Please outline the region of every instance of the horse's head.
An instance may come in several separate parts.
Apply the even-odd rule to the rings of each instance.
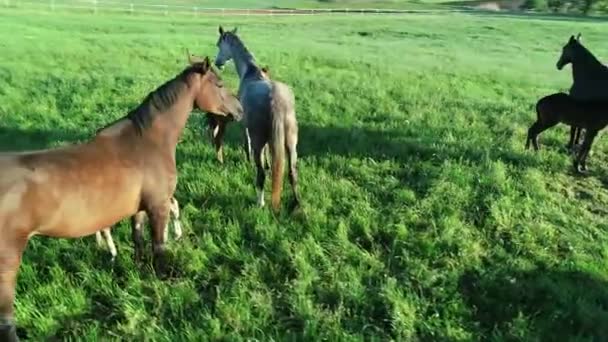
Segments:
[[[580,41],[581,35],[579,32],[576,38],[572,35],[567,43],[563,46],[562,50],[562,54],[557,62],[556,66],[558,70],[562,70],[565,65],[572,63],[577,50],[581,47]]]
[[[215,71],[212,67],[208,57],[202,59],[198,58],[194,58],[188,54],[190,64],[193,71],[193,78],[189,81],[198,90],[195,95],[195,106],[205,112],[223,116],[230,116],[239,122],[242,118],[243,114],[243,109],[237,97],[224,87],[222,79]]]
[[[238,28],[235,28],[231,31],[224,31],[223,27],[219,25],[219,36],[218,40],[216,44],[219,50],[215,60],[215,66],[221,69],[225,64],[227,62],[233,58],[232,52],[229,40],[229,37],[236,34]]]

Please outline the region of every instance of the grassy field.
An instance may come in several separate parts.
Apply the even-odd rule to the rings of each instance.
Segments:
[[[569,67],[559,73],[554,66],[569,35],[581,31],[586,44],[600,59],[608,56],[605,38],[607,23],[545,18],[456,15],[273,17],[204,18],[34,13],[3,8],[0,12],[0,150],[52,147],[87,139],[101,126],[124,115],[152,90],[185,67],[185,49],[214,58],[218,24],[238,26],[242,37],[261,63],[271,65],[273,76],[291,85],[296,93],[300,132],[300,173],[304,210],[299,216],[275,215],[255,207],[254,175],[240,148],[239,125],[230,127],[224,166],[217,165],[200,114],[192,115],[177,151],[179,182],[176,197],[181,203],[185,235],[182,241],[170,243],[172,278],[163,282],[155,278],[150,265],[134,265],[130,229],[124,221],[113,232],[120,253],[112,265],[107,252],[97,248],[93,236],[74,240],[34,237],[26,249],[17,288],[16,319],[32,339],[171,341],[230,340],[337,340],[466,341],[605,340],[608,324],[608,171],[605,139],[598,138],[589,162],[590,176],[574,177],[564,146],[569,135],[563,126],[541,135],[541,153],[523,150],[527,129],[534,117],[533,105],[540,96],[569,88]],[[227,84],[236,89],[237,83],[232,63],[222,72]],[[287,186],[284,198],[292,196]]]
[[[410,9],[439,7],[443,0],[333,0],[328,1],[318,0],[262,0],[258,1],[242,0],[174,0],[170,1],[166,0],[97,0],[96,4],[90,0],[52,0],[44,1],[22,0],[8,0],[8,5],[24,8],[50,8],[54,6],[57,9],[68,7],[92,8],[96,5],[101,10],[115,10],[120,9],[129,10],[132,4],[135,11],[164,11],[163,5],[168,5],[171,12],[179,11],[181,7],[188,10],[192,7],[205,8],[250,9],[293,8],[339,8],[360,9],[364,8],[385,9]]]

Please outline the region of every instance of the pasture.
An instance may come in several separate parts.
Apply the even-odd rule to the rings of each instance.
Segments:
[[[570,87],[570,67],[558,72],[554,66],[569,35],[582,31],[584,44],[603,61],[608,59],[607,22],[481,14],[427,14],[400,16],[210,17],[45,13],[3,8],[0,12],[0,151],[60,146],[90,138],[98,128],[122,116],[151,91],[186,66],[186,48],[198,55],[216,56],[217,25],[238,26],[240,35],[262,65],[269,65],[273,76],[294,88],[300,131],[298,150],[302,211],[294,216],[255,207],[254,169],[244,161],[239,124],[229,126],[223,165],[217,163],[201,114],[192,114],[177,150],[178,186],[175,195],[181,207],[184,238],[169,242],[171,278],[161,281],[154,276],[150,262],[143,268],[133,262],[133,245],[127,220],[112,230],[119,254],[112,265],[109,253],[96,247],[94,236],[74,240],[34,237],[26,249],[18,280],[15,312],[17,324],[31,339],[195,341],[204,340],[351,340],[374,339],[453,341],[488,340],[601,340],[608,325],[608,160],[606,139],[598,138],[589,161],[589,176],[573,176],[570,158],[564,150],[569,131],[562,125],[540,136],[541,152],[524,151],[527,129],[535,119],[534,104],[539,97]],[[235,92],[238,83],[233,64],[229,63],[221,74]],[[292,196],[286,181],[283,198]]]

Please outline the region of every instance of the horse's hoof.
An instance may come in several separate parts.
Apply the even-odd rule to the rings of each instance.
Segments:
[[[133,259],[135,263],[140,264],[138,263],[142,263],[143,259],[143,254],[140,250],[139,252],[136,248]]]
[[[289,211],[291,214],[295,214],[299,212],[301,208],[300,202],[299,201],[294,199],[291,203],[289,207]]]
[[[265,206],[264,195],[263,190],[256,189],[257,195],[257,203],[258,207],[262,208]]]
[[[0,325],[0,341],[13,342],[17,342],[20,340],[18,339],[16,326],[13,324],[2,324],[4,325]]]
[[[156,276],[160,279],[166,279],[167,277],[167,268],[165,258],[158,255],[154,257],[154,260],[153,265]]]

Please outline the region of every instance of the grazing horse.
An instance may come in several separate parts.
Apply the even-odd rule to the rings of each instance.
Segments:
[[[275,211],[279,211],[283,177],[283,166],[286,150],[289,163],[289,177],[294,196],[291,208],[295,209],[299,206],[300,200],[297,188],[297,152],[298,128],[295,110],[295,97],[291,89],[285,84],[268,78],[256,63],[254,56],[250,53],[236,33],[236,28],[232,31],[225,31],[219,26],[219,38],[216,44],[219,50],[214,63],[218,68],[222,68],[228,60],[233,59],[240,79],[239,90],[239,98],[244,111],[245,133],[247,140],[247,149],[252,151],[257,170],[256,184],[257,196],[257,202],[260,207],[264,206],[264,190],[265,172],[262,160],[262,156],[265,145],[269,144],[272,157],[272,207]]]
[[[557,70],[562,70],[564,66],[570,63],[572,64],[572,76],[573,82],[569,92],[570,96],[579,101],[608,100],[608,68],[603,64],[586,48],[581,44],[581,35],[579,32],[576,38],[572,35],[562,49],[562,53],[556,64]],[[572,126],[570,134],[570,140],[567,146],[568,149],[572,149],[578,143],[581,132],[580,127]]]
[[[176,146],[190,114],[195,106],[203,111],[222,113],[234,113],[239,101],[223,87],[220,77],[212,70],[209,59],[201,63],[193,64],[149,94],[142,103],[124,117],[99,130],[92,139],[84,143],[46,150],[0,153],[0,264],[0,341],[18,341],[15,325],[13,321],[15,285],[22,254],[29,239],[36,234],[58,238],[76,238],[89,235],[144,210],[150,219],[153,243],[154,269],[160,277],[164,274],[165,264],[164,232],[169,217],[170,200],[174,193],[177,181],[175,154]],[[134,226],[135,256],[139,261],[143,246],[143,232]]]
[[[111,261],[114,261],[117,254],[117,250],[111,234],[111,227],[108,227],[96,232],[96,240],[99,247],[102,247],[104,243],[107,246],[112,257]],[[176,241],[180,239],[182,235],[182,229],[180,219],[179,204],[173,196],[170,203],[170,215],[173,215],[173,226]],[[135,228],[136,231],[139,231],[147,218],[145,211],[141,211],[132,217],[132,224]],[[168,226],[165,229],[164,241],[168,241]]]
[[[556,93],[544,97],[539,100],[536,105],[537,119],[529,129],[526,144],[526,149],[529,149],[531,142],[536,152],[539,148],[537,139],[539,134],[547,129],[552,127],[561,122],[574,127],[579,127],[585,129],[586,133],[582,146],[574,160],[574,165],[575,172],[580,173],[587,170],[586,160],[594,140],[598,133],[608,125],[608,100],[597,100],[581,101],[576,99],[565,93]]]

